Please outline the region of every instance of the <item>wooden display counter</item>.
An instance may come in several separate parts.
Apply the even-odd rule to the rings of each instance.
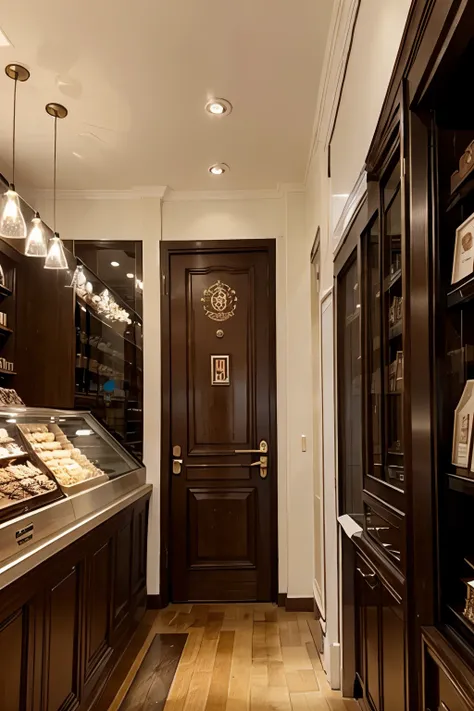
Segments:
[[[91,709],[146,608],[146,560],[148,507],[151,487],[145,485],[121,501],[122,509],[92,529],[81,535],[81,525],[87,530],[87,522],[75,524],[60,536],[78,535],[77,539],[49,557],[0,591],[0,710],[5,711],[66,711]],[[53,548],[57,540],[44,543]]]

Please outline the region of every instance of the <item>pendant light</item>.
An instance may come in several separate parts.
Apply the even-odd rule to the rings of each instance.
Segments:
[[[54,165],[53,176],[53,226],[54,234],[49,243],[47,256],[45,261],[44,268],[62,270],[68,269],[68,265],[62,241],[59,234],[56,230],[56,185],[57,163],[57,121],[66,117],[68,113],[65,107],[56,103],[48,103],[45,108],[47,113],[54,118],[54,140],[53,161]]]
[[[18,81],[23,82],[27,81],[30,76],[30,72],[24,67],[18,64],[10,64],[5,67],[5,74],[14,81],[13,112],[12,160],[12,181],[9,186],[8,190],[4,193],[0,210],[0,236],[13,239],[22,239],[27,236],[27,232],[25,220],[21,210],[19,197],[15,189],[15,169],[16,135],[16,109],[17,87]]]
[[[43,258],[47,256],[47,242],[42,221],[38,212],[36,212],[34,217],[31,221],[31,225],[26,242],[25,255],[31,257],[41,257]]]

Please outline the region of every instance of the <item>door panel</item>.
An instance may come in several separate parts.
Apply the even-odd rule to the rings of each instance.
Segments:
[[[382,586],[382,636],[383,640],[382,671],[383,681],[384,711],[403,711],[405,707],[405,629],[403,605],[393,597],[387,589]]]
[[[86,648],[85,679],[87,683],[90,678],[105,661],[111,651],[110,642],[111,559],[112,555],[112,548],[111,539],[100,545],[87,560],[87,569],[88,573],[86,597]]]
[[[0,623],[0,656],[1,660],[0,671],[0,708],[4,711],[23,711],[26,707],[26,693],[28,686],[28,619],[28,613],[26,607],[19,610],[8,618]]]
[[[48,650],[47,661],[44,668],[44,682],[46,689],[44,711],[60,711],[75,706],[79,701],[79,626],[80,605],[79,590],[79,566],[74,566],[51,587],[48,599],[48,610],[45,642]]]
[[[191,546],[189,563],[191,568],[213,566],[217,568],[241,566],[255,568],[255,546],[256,532],[255,489],[243,489],[232,491],[228,489],[190,489],[189,494],[189,534]]]
[[[270,600],[276,598],[276,489],[275,350],[274,243],[269,241],[264,244],[228,243],[223,247],[210,243],[190,249],[164,247],[163,253],[169,280],[170,442],[166,444],[170,449],[171,552],[172,600]],[[269,452],[235,450],[259,450],[262,439],[269,445]],[[264,456],[269,469],[260,469],[260,456]]]

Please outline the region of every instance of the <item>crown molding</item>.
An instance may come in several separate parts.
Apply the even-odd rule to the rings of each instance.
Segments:
[[[164,197],[164,202],[179,202],[202,201],[258,200],[267,199],[281,199],[284,193],[278,189],[242,190],[202,191],[177,191],[169,190]]]
[[[57,200],[75,200],[79,201],[84,200],[99,200],[103,201],[112,200],[137,200],[151,198],[162,200],[167,192],[167,186],[138,186],[129,189],[119,190],[61,190],[57,191],[56,196]],[[53,199],[53,191],[50,189],[39,189],[34,192],[37,196],[49,199]]]
[[[339,0],[333,11],[330,29],[320,81],[317,103],[310,147],[305,174],[305,184],[316,151],[321,142],[328,144],[336,121],[337,111],[342,93],[345,75],[350,55],[351,46],[361,0]]]
[[[188,191],[173,190],[165,186],[139,186],[124,190],[58,190],[56,196],[58,201],[98,200],[102,201],[113,200],[137,200],[147,198],[154,198],[169,202],[215,201],[281,199],[285,194],[305,192],[305,185],[301,183],[279,183],[275,189],[235,190],[209,191],[192,190]],[[53,199],[53,191],[49,189],[39,189],[34,192],[39,198]]]

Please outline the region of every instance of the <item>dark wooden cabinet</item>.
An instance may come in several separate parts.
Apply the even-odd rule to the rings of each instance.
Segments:
[[[403,606],[400,598],[386,583],[366,556],[356,553],[354,586],[355,592],[356,626],[356,670],[360,687],[362,701],[367,709],[378,711],[404,711],[406,687],[405,644],[405,627]]]
[[[463,711],[474,708],[474,548],[471,531],[474,514],[473,436],[468,435],[474,412],[471,408],[463,427],[456,428],[455,411],[467,381],[474,379],[474,284],[472,227],[474,223],[474,172],[471,167],[474,144],[473,100],[467,91],[474,61],[474,0],[414,0],[366,163],[368,223],[356,238],[360,275],[363,410],[361,414],[363,462],[363,528],[354,547],[361,550],[365,569],[341,546],[354,571],[353,591],[343,590],[344,609],[343,626],[353,643],[362,704],[376,711]],[[348,258],[354,251],[341,246],[335,262],[336,277],[353,264]],[[339,436],[339,450],[354,451],[352,439]],[[343,239],[351,239],[352,224]],[[459,437],[453,447],[453,432]],[[353,619],[347,622],[352,605]],[[341,480],[339,490],[347,488]]]
[[[119,513],[0,592],[0,711],[89,711],[104,682],[111,672],[144,609],[146,545],[149,497],[145,496]]]

